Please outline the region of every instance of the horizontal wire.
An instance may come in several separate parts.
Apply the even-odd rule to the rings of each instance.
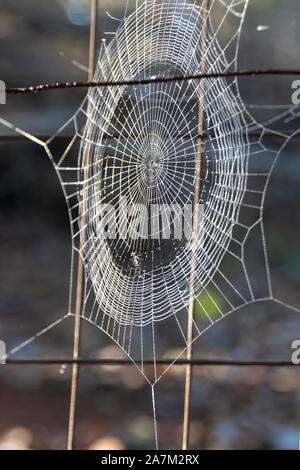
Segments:
[[[42,84],[15,88],[6,88],[6,94],[19,94],[36,93],[42,91],[73,88],[87,88],[108,87],[131,86],[145,85],[150,84],[172,82],[177,82],[191,80],[214,79],[218,78],[249,77],[264,75],[300,75],[300,69],[281,70],[275,69],[256,69],[252,70],[246,70],[222,72],[216,72],[204,74],[197,74],[181,76],[153,77],[153,78],[138,80],[101,81],[80,81],[62,82]]]
[[[7,359],[5,365],[65,365],[70,364],[91,365],[131,365],[136,364],[151,365],[155,364],[160,365],[186,365],[190,364],[193,366],[235,366],[239,367],[243,366],[247,367],[252,366],[283,367],[298,366],[290,361],[276,360],[278,361],[267,361],[259,360],[253,361],[245,360],[239,361],[235,360],[217,359],[194,359],[190,360],[184,359],[179,359],[174,362],[174,359],[164,359],[148,360],[112,359],[81,358],[77,359],[70,358],[60,359],[56,358],[52,359]]]
[[[27,136],[19,135],[0,135],[0,142],[31,142]],[[286,139],[286,134],[282,135],[277,132],[285,132],[281,130],[278,130],[274,132],[265,133],[264,137],[267,138]],[[206,139],[214,136],[206,135],[184,136],[172,136],[172,138],[177,139],[182,139],[191,140],[191,138],[198,139]],[[75,136],[69,135],[60,135],[55,137],[55,142],[63,142],[70,141]],[[112,135],[104,134],[102,138],[107,140],[114,139],[118,139],[121,137],[117,135]],[[45,135],[41,136],[34,136],[40,140],[46,142],[54,136],[48,136]],[[246,135],[250,138],[257,138],[261,137],[261,134],[249,133]],[[130,135],[132,136],[121,136],[125,139],[128,138],[130,139],[139,138],[138,134],[137,136]],[[297,134],[292,137],[300,139],[300,134]],[[81,139],[78,135],[76,139]]]

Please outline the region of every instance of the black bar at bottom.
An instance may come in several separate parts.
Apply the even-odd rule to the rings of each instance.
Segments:
[[[173,450],[159,450],[155,451],[151,450],[135,451],[86,451],[82,450],[76,451],[5,451],[11,463],[20,460],[20,464],[23,466],[29,462],[44,463],[43,459],[47,458],[47,464],[59,462],[60,465],[65,463],[70,464],[75,463],[80,466],[80,460],[84,466],[91,464],[96,464],[96,468],[100,467],[105,468],[118,465],[127,468],[137,469],[142,465],[168,465],[178,466],[185,465],[197,467],[207,461],[207,465],[213,461],[220,459],[220,464],[224,466],[224,461],[229,461],[238,459],[239,465],[244,463],[242,459],[246,458],[248,465],[250,460],[259,458],[259,464],[265,456],[269,466],[274,457],[278,465],[278,458],[286,466],[296,458],[299,466],[300,451],[279,451],[265,450],[251,451],[247,450],[243,451],[217,451],[193,450],[189,451]]]

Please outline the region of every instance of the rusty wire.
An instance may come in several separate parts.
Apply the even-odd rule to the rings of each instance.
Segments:
[[[150,84],[172,82],[176,81],[177,82],[193,80],[213,79],[222,78],[248,77],[261,76],[288,76],[300,76],[300,69],[289,69],[284,70],[276,69],[255,69],[253,70],[245,70],[221,72],[180,76],[176,76],[156,77],[147,79],[139,80],[109,81],[74,81],[50,83],[34,85],[24,87],[10,88],[6,88],[6,93],[18,95],[22,94],[35,93],[45,91],[75,88],[94,88],[128,86],[138,86]]]

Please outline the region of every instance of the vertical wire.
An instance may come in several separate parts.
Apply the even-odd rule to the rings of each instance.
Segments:
[[[74,327],[73,354],[73,359],[77,360],[79,359],[80,337],[81,324],[80,319],[82,300],[84,275],[83,256],[82,252],[85,241],[85,233],[81,233],[80,240],[80,248],[78,258],[77,285],[76,290],[75,322]],[[74,362],[72,369],[72,375],[70,401],[67,449],[72,450],[74,446],[75,423],[76,417],[76,408],[78,385],[79,364]],[[96,40],[97,18],[97,12],[98,0],[91,0],[90,5],[90,27],[89,50],[89,67],[88,80],[92,80],[93,78],[95,66],[95,50]],[[88,172],[88,152],[86,149],[84,160],[85,173]],[[81,220],[82,227],[85,227],[85,220]],[[85,201],[85,191],[83,191],[83,198]],[[85,218],[85,211],[84,209],[82,218]],[[86,174],[83,181],[87,181]]]
[[[197,153],[195,175],[195,188],[194,199],[193,222],[192,248],[191,257],[190,286],[188,315],[187,338],[187,345],[186,354],[187,360],[192,361],[192,351],[194,311],[195,277],[196,250],[198,219],[198,213],[197,208],[199,200],[200,194],[201,158],[202,160],[203,141],[202,137],[204,123],[203,114],[204,86],[204,79],[200,83],[200,98],[198,112],[198,132]],[[189,446],[190,409],[191,395],[192,369],[192,365],[190,362],[186,367],[185,386],[184,409],[183,424],[182,449],[187,450]],[[202,7],[202,28],[201,51],[202,55],[201,70],[201,74],[205,74],[205,52],[207,37],[207,26],[208,0],[203,0]]]
[[[157,451],[158,449],[158,439],[157,424],[156,405],[155,399],[155,395],[154,384],[151,385],[152,403],[153,415],[154,427],[154,431],[155,445]]]

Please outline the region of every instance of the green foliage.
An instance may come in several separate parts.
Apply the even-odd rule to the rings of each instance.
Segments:
[[[217,318],[220,314],[220,309],[222,312],[222,309],[224,302],[220,295],[215,291],[211,290],[201,291],[194,303],[194,311],[196,316],[203,318],[207,318],[206,312],[212,320]]]

